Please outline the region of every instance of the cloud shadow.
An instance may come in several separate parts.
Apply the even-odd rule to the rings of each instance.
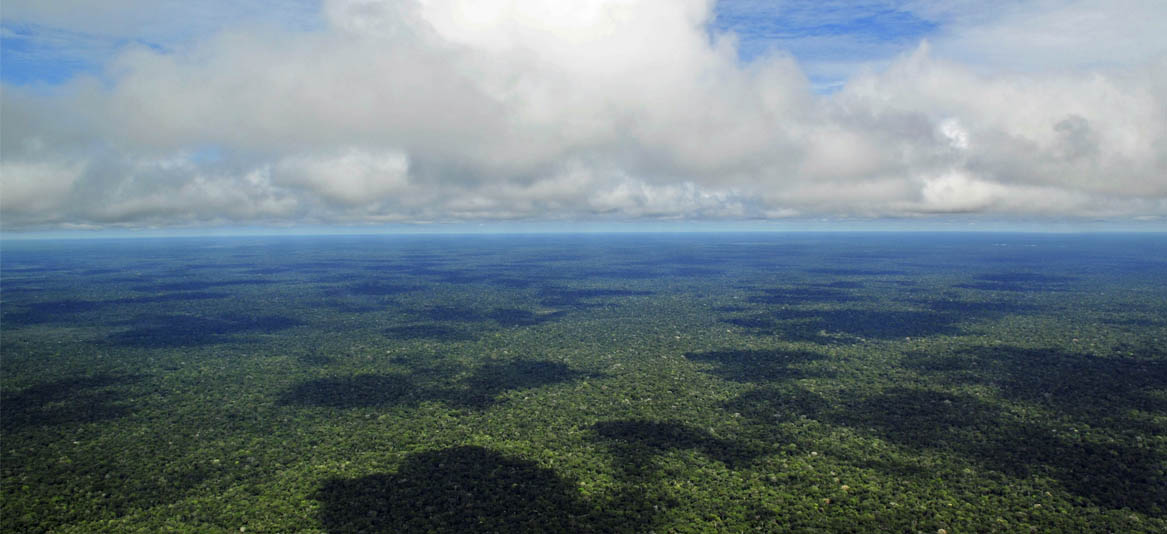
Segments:
[[[958,284],[954,286],[958,288],[993,291],[1026,292],[1048,292],[1069,290],[1070,283],[1076,279],[1072,277],[1029,272],[1003,272],[976,276],[973,282]]]
[[[796,364],[825,359],[824,355],[807,351],[757,350],[723,350],[717,351],[684,354],[690,361],[715,364],[704,372],[729,380],[740,382],[768,382],[781,380],[802,378],[808,376],[806,371],[798,368]],[[817,372],[814,376],[821,376]]]
[[[637,419],[597,422],[592,428],[596,438],[603,443],[614,456],[620,469],[628,475],[638,477],[650,471],[655,457],[673,450],[695,450],[732,468],[743,467],[766,452],[755,446],[751,446],[739,441],[716,437],[708,431],[673,421],[658,421]]]
[[[102,311],[121,305],[182,302],[226,298],[232,295],[225,293],[203,292],[177,292],[146,296],[128,297],[105,300],[66,299],[53,301],[37,302],[16,306],[25,308],[21,311],[7,311],[3,316],[4,324],[10,326],[26,326],[38,324],[55,324],[77,322],[83,314]]]
[[[357,376],[323,378],[304,382],[283,393],[277,402],[283,405],[300,405],[345,408],[415,404],[425,399],[428,394],[406,375],[374,374],[362,374]]]
[[[594,506],[581,496],[574,481],[562,478],[554,471],[527,460],[509,457],[483,447],[463,446],[409,455],[395,473],[376,474],[353,479],[336,478],[325,481],[312,498],[321,503],[320,523],[327,532],[340,533],[360,532],[373,533],[424,532],[439,534],[452,533],[510,533],[643,531],[649,525],[634,523],[610,510]]]
[[[158,314],[143,316],[129,323],[130,329],[110,335],[105,339],[112,344],[123,346],[149,348],[160,348],[190,346],[197,346],[237,341],[239,334],[272,333],[304,324],[296,319],[277,315],[254,316],[230,314],[215,318],[209,318],[187,315]]]
[[[779,305],[795,305],[811,303],[845,303],[860,300],[848,292],[833,288],[817,287],[803,288],[765,289],[762,294],[749,297],[748,301],[756,304]]]
[[[380,407],[416,404],[427,401],[438,401],[457,408],[483,410],[504,401],[503,396],[510,391],[530,389],[588,378],[594,375],[573,370],[563,363],[537,360],[520,360],[505,362],[491,362],[465,372],[465,367],[453,363],[414,369],[406,373],[382,374],[364,374],[315,379],[303,382],[284,392],[277,402],[283,405],[314,406],[339,408]],[[397,362],[406,365],[414,364],[413,360],[403,359]]]
[[[863,339],[898,339],[906,337],[934,335],[958,335],[964,331],[956,325],[963,318],[952,314],[907,310],[865,310],[861,309],[823,310],[783,309],[770,312],[726,319],[725,322],[746,328],[756,335],[775,335],[789,340],[822,343],[852,342]]]
[[[1167,459],[1150,448],[1134,446],[1121,440],[1100,441],[1065,432],[1061,426],[1022,419],[1001,407],[970,395],[907,387],[894,387],[870,396],[831,402],[817,394],[795,387],[783,386],[749,392],[727,402],[725,408],[739,412],[751,422],[765,426],[806,417],[827,425],[849,427],[858,432],[872,434],[912,451],[939,451],[1015,478],[1026,479],[1045,476],[1057,480],[1067,490],[1096,505],[1114,509],[1130,508],[1157,517],[1167,514],[1167,486],[1162,467]],[[855,458],[859,464],[889,470],[898,476],[934,476],[899,465],[884,465],[874,456]]]
[[[439,324],[426,323],[422,324],[409,324],[390,327],[384,330],[385,334],[392,339],[405,340],[433,340],[447,342],[470,341],[476,337],[473,333],[465,329]]]
[[[15,392],[5,392],[0,398],[0,408],[2,427],[6,433],[28,427],[96,422],[124,417],[131,412],[127,396],[120,388],[141,381],[141,375],[122,375],[100,374],[96,375],[62,379],[37,384]]]
[[[573,370],[565,364],[558,362],[531,360],[519,360],[506,362],[490,362],[475,369],[468,378],[442,394],[442,398],[453,405],[478,409],[482,409],[499,402],[499,396],[510,390],[532,389],[548,385],[569,382],[591,377],[589,374]]]
[[[652,291],[603,288],[580,289],[560,288],[545,288],[539,291],[540,303],[545,306],[554,307],[566,307],[583,308],[601,306],[595,300],[621,297],[642,296],[653,295]]]

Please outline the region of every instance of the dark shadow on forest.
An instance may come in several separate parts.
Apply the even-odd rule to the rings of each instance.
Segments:
[[[1040,405],[1083,420],[1094,426],[1106,425],[1119,430],[1133,430],[1158,433],[1165,432],[1167,428],[1149,427],[1147,422],[1133,420],[1125,415],[1132,409],[1150,414],[1167,413],[1167,398],[1162,393],[1167,387],[1167,361],[1163,360],[1164,353],[1142,355],[1150,359],[1127,357],[1101,357],[1083,353],[1073,353],[1052,349],[1030,349],[1008,346],[970,348],[950,355],[909,354],[903,363],[906,367],[952,384],[989,384],[1010,400]]]
[[[619,468],[628,475],[636,477],[642,476],[653,469],[654,458],[673,450],[695,450],[732,468],[741,468],[767,452],[759,447],[739,441],[717,437],[708,431],[677,422],[630,419],[598,422],[592,428],[597,439],[603,443],[615,458]]]
[[[422,339],[446,342],[468,341],[476,338],[472,332],[462,328],[457,328],[439,324],[425,323],[421,324],[409,324],[396,326],[385,329],[385,334],[391,338],[401,340],[418,340]]]
[[[495,308],[485,312],[469,308],[450,306],[434,306],[410,312],[413,317],[420,320],[440,322],[471,323],[483,323],[492,321],[503,327],[533,326],[560,319],[567,313],[562,311],[539,313],[517,308]]]
[[[970,458],[988,468],[1019,478],[1049,476],[1058,480],[1068,490],[1098,505],[1114,509],[1129,508],[1151,515],[1160,516],[1167,514],[1167,483],[1162,474],[1162,467],[1167,460],[1149,449],[1117,441],[1106,443],[1086,440],[1054,428],[1015,419],[1000,409],[970,396],[907,388],[896,388],[877,396],[848,404],[845,410],[835,410],[823,419],[830,423],[847,425],[859,429],[872,428],[884,438],[911,448],[947,450],[961,457]]]
[[[406,358],[395,362],[416,367],[407,373],[385,374],[367,374],[316,379],[300,383],[281,395],[279,403],[285,405],[318,406],[340,408],[352,408],[374,406],[413,405],[426,401],[439,401],[454,407],[479,410],[488,408],[503,401],[502,396],[509,391],[529,389],[593,377],[593,375],[574,370],[562,363],[536,360],[521,360],[505,362],[491,362],[474,369],[462,378],[458,378],[466,368],[450,362],[443,365],[419,366],[415,360]]]
[[[668,273],[658,269],[638,267],[620,267],[618,268],[596,269],[579,269],[572,273],[570,277],[565,279],[603,279],[626,280],[645,280],[666,277]]]
[[[285,264],[287,267],[295,271],[306,272],[319,272],[341,270],[350,270],[356,268],[357,264],[352,261],[344,260],[317,260],[313,261],[304,261]]]
[[[325,366],[330,365],[336,362],[335,358],[322,353],[312,348],[310,351],[300,355],[296,358],[299,363],[306,366]]]
[[[673,268],[682,267],[704,267],[722,265],[733,262],[732,260],[715,253],[687,254],[677,254],[663,253],[665,254],[655,255],[647,259],[630,261],[629,264],[638,265],[644,265],[668,267]]]
[[[567,314],[563,311],[559,311],[542,313],[538,313],[527,310],[511,308],[496,308],[487,313],[487,317],[504,327],[510,327],[533,326],[561,319]]]
[[[244,274],[265,275],[265,276],[289,273],[296,271],[292,267],[286,266],[274,266],[270,267],[262,267],[250,269],[241,272]]]
[[[684,356],[691,361],[713,363],[714,367],[704,371],[724,379],[740,382],[766,382],[807,377],[809,373],[795,366],[802,363],[824,359],[824,355],[807,351],[761,350],[723,350],[699,353],[688,353]],[[814,376],[821,376],[821,373],[814,373]]]
[[[9,311],[12,305],[5,305],[6,310],[3,316],[3,321],[6,326],[21,326],[46,323],[71,322],[76,319],[76,315],[101,309],[103,302],[95,301],[72,299],[31,303],[24,306],[24,311]]]
[[[492,275],[476,270],[442,269],[428,269],[424,270],[416,270],[411,272],[413,275],[433,277],[435,282],[454,284],[471,284],[489,280]]]
[[[1159,517],[1167,514],[1167,482],[1162,476],[1163,457],[1149,448],[1118,440],[1104,443],[1085,439],[1060,427],[1017,418],[1013,413],[969,395],[903,387],[896,387],[868,397],[831,402],[811,392],[785,386],[750,392],[726,403],[725,408],[739,412],[750,421],[766,426],[785,420],[807,417],[828,425],[849,427],[861,433],[870,433],[914,451],[941,451],[956,457],[970,460],[986,468],[1020,479],[1047,476],[1058,481],[1069,491],[1097,505],[1115,509],[1128,508]],[[902,466],[880,465],[877,459],[855,458],[858,464],[892,470],[898,476],[911,476],[913,471]],[[1121,405],[1111,405],[1111,409],[1122,410]],[[1097,422],[1083,418],[1084,425]],[[949,368],[952,363],[942,363],[941,368]],[[1081,399],[1085,403],[1099,400]],[[931,477],[927,472],[918,476]]]
[[[184,266],[179,270],[184,272],[188,271],[205,270],[213,270],[215,271],[224,270],[247,269],[256,267],[256,263],[203,263],[201,264],[189,264]]]
[[[880,269],[842,268],[814,268],[805,270],[806,273],[819,274],[837,276],[877,276],[904,275],[909,273],[902,270]],[[864,259],[870,259],[870,257],[864,256],[860,257]]]
[[[494,266],[463,269],[444,267],[445,262],[437,261],[419,261],[406,264],[394,264],[374,265],[365,267],[366,270],[412,277],[426,277],[431,282],[458,284],[468,284],[484,282],[493,283],[493,279],[498,275]]]
[[[0,420],[6,433],[28,427],[95,422],[123,417],[130,414],[127,395],[120,389],[124,386],[135,383],[143,378],[139,375],[121,375],[102,374],[70,378],[45,382],[14,392],[5,392],[0,398]]]
[[[12,298],[18,298],[24,295],[39,293],[46,289],[40,284],[33,281],[4,279],[2,284],[0,284],[0,297],[6,300]]]
[[[748,301],[756,304],[779,305],[795,305],[813,303],[845,303],[860,300],[848,292],[833,288],[813,287],[801,287],[796,288],[766,289],[762,290],[763,294],[749,297]]]
[[[515,289],[525,289],[536,283],[534,280],[505,276],[501,277],[495,277],[490,280],[491,284],[500,287]]]
[[[413,405],[424,400],[426,394],[407,375],[369,374],[347,377],[334,377],[311,380],[298,385],[281,395],[279,403],[285,405],[307,405],[340,408],[398,405]]]
[[[536,256],[529,257],[517,260],[520,263],[547,264],[553,264],[563,262],[575,262],[589,258],[583,254],[550,252],[545,253],[541,253]]]
[[[1167,326],[1167,319],[1153,319],[1144,317],[1142,318],[1105,319],[1100,322],[1118,326],[1141,327],[1158,327]],[[1166,313],[1163,317],[1167,317]]]
[[[135,291],[148,292],[177,291],[199,291],[213,288],[243,285],[260,285],[273,284],[275,281],[262,278],[254,278],[252,279],[218,280],[190,280],[178,282],[155,284],[143,286],[135,287]]]
[[[68,323],[77,321],[80,314],[102,310],[115,305],[181,302],[225,298],[231,295],[224,293],[202,292],[179,292],[148,296],[129,297],[106,300],[90,300],[70,299],[32,303],[25,305],[23,311],[5,313],[2,318],[7,325],[25,326],[35,324],[58,323]]]
[[[102,301],[103,303],[118,304],[166,303],[225,298],[232,297],[229,293],[194,291],[192,292],[185,292],[167,293],[156,295],[120,298],[107,301]]]
[[[777,335],[789,340],[822,343],[854,341],[858,339],[897,339],[935,335],[961,335],[964,331],[959,325],[973,321],[1000,318],[1008,315],[1031,313],[1036,310],[1035,306],[1006,299],[986,300],[959,299],[949,295],[927,300],[913,300],[913,304],[928,309],[808,309],[796,305],[811,303],[830,303],[839,296],[834,289],[813,289],[787,295],[776,293],[773,299],[770,295],[750,297],[749,302],[781,306],[776,309],[762,310],[752,314],[726,318],[722,321],[750,330],[755,335]]]
[[[958,299],[944,299],[942,300],[933,300],[919,301],[920,304],[924,305],[937,312],[945,314],[957,314],[953,319],[1019,314],[1028,314],[1039,310],[1037,306],[1020,302],[1005,300],[979,301]]]
[[[473,371],[470,376],[454,388],[446,392],[443,397],[449,404],[478,409],[483,409],[499,401],[498,397],[509,390],[531,389],[547,385],[569,382],[594,377],[585,373],[574,370],[562,363],[558,362],[531,360],[518,360],[506,362],[489,362]]]
[[[1005,272],[975,276],[975,282],[958,284],[953,287],[969,289],[996,291],[1025,292],[1041,292],[1064,291],[1068,289],[1070,283],[1076,279],[1071,277],[1028,272]]]
[[[3,272],[10,274],[45,273],[55,273],[69,270],[69,268],[64,266],[55,266],[43,265],[45,266],[25,267],[3,267]]]
[[[581,496],[574,481],[563,479],[554,471],[527,460],[509,457],[482,447],[463,446],[409,455],[395,473],[376,474],[354,479],[335,478],[326,481],[312,497],[321,503],[320,522],[326,531],[336,533],[364,532],[373,533],[423,532],[439,534],[451,533],[646,532],[649,522],[638,522],[629,514],[603,506],[594,506]]]
[[[711,278],[719,277],[725,275],[727,270],[698,267],[675,267],[671,269],[672,275],[678,277]]]
[[[453,306],[432,306],[425,308],[411,311],[410,314],[419,320],[423,320],[439,322],[483,322],[488,318],[481,312],[470,308]]]
[[[78,275],[79,274],[83,276],[94,276],[99,275],[119,273],[124,272],[120,269],[106,268],[94,268],[92,269],[87,269],[79,271]]]
[[[745,393],[725,403],[724,408],[731,413],[738,413],[749,420],[767,425],[796,419],[802,416],[812,417],[823,413],[830,407],[830,403],[819,395],[790,383],[774,385]]]
[[[377,297],[342,296],[342,297],[327,299],[321,304],[341,313],[369,313],[384,310],[393,304],[394,300]]]
[[[272,333],[304,324],[296,319],[277,315],[251,316],[235,314],[229,314],[219,317],[209,318],[187,315],[173,315],[160,314],[143,316],[125,324],[132,327],[128,330],[107,336],[107,341],[116,345],[149,348],[161,348],[185,346],[197,346],[238,341],[241,334]]]
[[[966,318],[952,314],[919,311],[843,309],[839,310],[820,310],[785,309],[748,316],[726,319],[725,322],[749,329],[756,335],[776,335],[789,340],[822,343],[852,342],[861,339],[898,339],[906,337],[934,335],[957,335],[963,332],[955,323]]]
[[[855,281],[849,281],[843,280],[817,284],[816,285],[820,287],[835,289],[861,289],[865,287],[866,283]]]
[[[362,266],[363,270],[381,273],[416,275],[423,275],[432,272],[432,268],[442,264],[439,262],[415,262],[410,264],[390,263],[380,263],[372,265]]]
[[[405,293],[419,289],[415,286],[372,281],[368,281],[349,285],[343,290],[351,295],[372,296],[390,296]]]
[[[653,295],[652,291],[637,290],[597,288],[593,289],[545,288],[539,291],[541,305],[555,307],[567,307],[584,308],[602,306],[594,300],[601,299],[607,299],[619,297],[644,296]]]

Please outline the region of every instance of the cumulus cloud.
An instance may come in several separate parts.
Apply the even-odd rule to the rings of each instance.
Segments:
[[[410,222],[518,219],[764,219],[796,216],[923,217],[939,213],[976,213],[995,216],[1167,217],[1167,56],[1144,44],[1136,61],[1118,61],[1122,53],[1093,55],[1089,65],[990,69],[992,58],[967,59],[968,43],[1003,40],[1043,8],[1068,21],[1078,13],[1107,13],[1094,4],[1038,2],[1007,16],[970,23],[950,11],[920,15],[961,20],[882,67],[860,70],[835,94],[816,94],[798,60],[780,50],[742,62],[733,36],[708,32],[714,6],[709,0],[591,0],[567,3],[538,0],[328,0],[319,11],[319,24],[292,27],[248,21],[166,48],[127,44],[104,68],[102,78],[82,76],[55,88],[2,87],[0,217],[5,229],[119,225]],[[1075,43],[1022,44],[1040,57]],[[1135,1],[1126,9],[1160,9]]]
[[[341,153],[320,156],[302,155],[291,156],[280,161],[276,168],[278,182],[290,187],[302,187],[318,195],[327,202],[338,204],[343,207],[348,206],[376,205],[392,198],[392,194],[403,192],[408,184],[409,160],[407,154],[392,150],[373,153],[350,147]]]

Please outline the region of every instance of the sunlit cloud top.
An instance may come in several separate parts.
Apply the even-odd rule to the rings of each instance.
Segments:
[[[940,217],[1163,221],[1167,211],[1167,3],[1156,1],[1033,1],[992,2],[669,0],[332,0],[316,2],[45,2],[12,0],[3,5],[0,105],[0,223],[5,231],[244,225],[371,225],[391,223],[527,221],[728,221],[824,218],[933,220]]]

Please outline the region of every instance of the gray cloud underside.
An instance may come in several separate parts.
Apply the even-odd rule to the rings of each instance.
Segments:
[[[356,223],[517,219],[726,219],[826,216],[874,217],[972,213],[1002,216],[1167,217],[1167,58],[1153,39],[1133,63],[1078,67],[986,69],[986,58],[1097,45],[1085,42],[1033,43],[1007,38],[1031,12],[942,35],[933,46],[923,42],[880,69],[860,71],[836,94],[814,94],[798,62],[778,52],[742,65],[730,34],[710,38],[705,28],[713,7],[705,0],[555,2],[487,0],[372,1],[338,0],[324,3],[322,27],[308,31],[263,23],[230,28],[170,51],[128,46],[106,68],[104,79],[79,78],[49,91],[3,86],[0,222],[7,229],[209,224]],[[1121,7],[1164,20],[1160,3],[1132,2]],[[962,57],[962,49],[990,40],[999,44],[974,61]],[[1075,2],[1053,20],[1071,21]]]

